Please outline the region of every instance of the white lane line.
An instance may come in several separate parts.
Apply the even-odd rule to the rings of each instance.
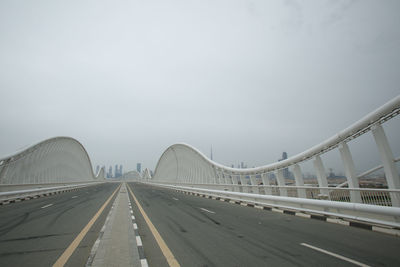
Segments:
[[[177,201],[180,200],[174,197],[172,198]]]
[[[215,212],[208,210],[204,208],[199,208],[202,210],[209,213],[215,214]]]
[[[46,205],[40,208],[42,209],[52,206],[54,204],[49,204],[47,205]]]
[[[77,196],[73,196],[72,199],[79,197]]]
[[[136,223],[133,224],[134,230],[135,230],[139,229],[138,228]]]
[[[143,246],[142,243],[140,236],[136,236],[137,247],[138,246]]]
[[[345,261],[349,262],[358,266],[369,267],[371,267],[370,266],[359,262],[346,257],[340,255],[314,246],[304,243],[300,243],[300,245],[310,248],[323,253],[327,254]]]

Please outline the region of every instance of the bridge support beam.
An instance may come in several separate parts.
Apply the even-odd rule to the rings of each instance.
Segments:
[[[239,176],[241,184],[242,192],[246,192],[249,193],[249,188],[247,186],[247,181],[245,177],[246,176],[242,174],[240,175]]]
[[[339,149],[341,156],[342,161],[344,166],[345,174],[347,178],[349,188],[359,188],[359,181],[356,175],[354,164],[351,153],[347,144],[343,142],[339,144]],[[362,199],[361,196],[360,191],[350,191],[350,201],[354,203],[362,203]]]
[[[250,179],[252,187],[251,189],[253,193],[261,194],[260,193],[259,189],[256,179],[256,174],[252,175],[250,175]]]
[[[280,196],[287,196],[287,189],[285,188],[286,184],[285,183],[285,179],[283,175],[283,169],[280,169],[276,171],[276,176],[279,188],[280,194]]]
[[[269,174],[265,173],[263,173],[262,172],[261,177],[264,187],[264,191],[266,195],[272,195],[272,191],[270,186],[270,182],[268,177],[267,175]]]
[[[293,168],[294,177],[295,177],[296,186],[301,187],[299,186],[304,186],[304,181],[301,170],[300,166],[297,164],[295,164]],[[298,197],[302,198],[306,198],[306,192],[304,188],[299,188],[297,189],[298,195]]]
[[[327,179],[323,163],[319,155],[318,155],[316,156],[315,157],[313,163],[316,171],[319,187],[323,187],[327,188],[328,186]],[[328,189],[320,189],[320,193],[330,199],[329,193]]]
[[[371,129],[382,161],[385,174],[389,189],[400,189],[400,181],[399,174],[396,167],[394,160],[393,154],[389,144],[385,133],[383,127],[379,124],[375,124]],[[399,197],[395,194],[391,193],[390,196],[391,196],[392,206],[400,207],[400,201]]]

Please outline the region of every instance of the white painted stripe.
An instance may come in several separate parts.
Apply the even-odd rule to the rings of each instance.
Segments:
[[[134,230],[137,230],[138,228],[136,223],[133,223]]]
[[[133,215],[131,216],[132,220],[135,220],[135,217]]]
[[[73,196],[72,199],[79,197],[77,196]]]
[[[133,214],[133,212],[134,211],[130,210],[130,213]]]
[[[46,205],[40,208],[42,209],[52,206],[54,204],[49,204],[47,205]]]
[[[141,266],[144,267],[148,267],[148,264],[146,259],[141,259],[140,262],[141,262]]]
[[[172,198],[177,201],[180,200],[174,197]]]
[[[311,245],[304,243],[299,244],[301,245],[315,250],[329,255],[340,259],[345,261],[349,262],[358,266],[369,267],[369,265],[364,264],[341,255],[331,252],[328,251]]]
[[[208,210],[204,208],[199,208],[202,210],[209,213],[215,214],[215,212]]]
[[[140,236],[136,236],[137,247],[138,246],[143,246],[142,243]]]

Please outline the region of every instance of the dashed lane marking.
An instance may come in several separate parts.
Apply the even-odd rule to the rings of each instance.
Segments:
[[[52,206],[54,204],[49,204],[47,205],[46,205],[40,208],[42,209]]]
[[[127,188],[128,187],[130,193],[138,208],[142,215],[150,230],[154,237],[162,252],[166,259],[169,266],[174,267],[180,267],[180,265],[163,239],[156,228],[155,227],[137,199],[128,184]]]
[[[215,214],[215,212],[208,210],[204,208],[201,208],[199,209],[209,213],[214,214]]]
[[[176,200],[176,201],[180,200],[174,197],[172,199]]]
[[[367,267],[369,267],[369,265],[364,264],[354,260],[338,254],[331,252],[328,251],[311,245],[304,243],[300,243],[300,245],[304,246],[309,248],[326,254],[340,259],[345,261],[349,262],[358,266]]]

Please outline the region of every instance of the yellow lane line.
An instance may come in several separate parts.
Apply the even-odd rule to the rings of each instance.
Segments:
[[[167,261],[170,267],[179,267],[180,265],[174,256],[157,230],[145,212],[137,199],[130,188],[129,184],[128,186],[129,192],[130,192],[133,198],[141,213],[144,218],[154,237],[159,246]]]
[[[53,267],[55,267],[64,266],[69,259],[80,243],[92,226],[96,221],[103,211],[108,204],[116,193],[120,189],[121,185],[120,185],[107,200],[97,212],[94,216],[82,230],[64,252],[53,265]]]

